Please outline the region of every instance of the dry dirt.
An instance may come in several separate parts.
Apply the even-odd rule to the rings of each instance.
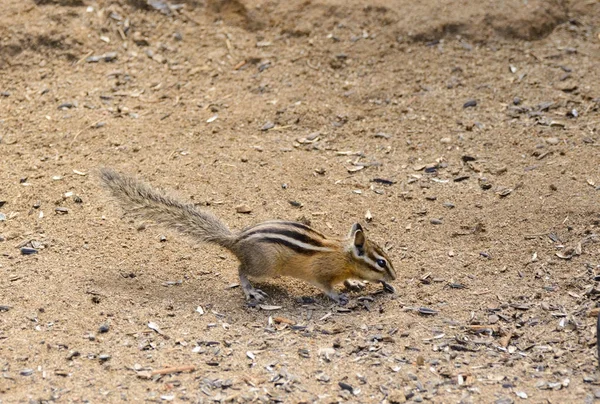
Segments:
[[[399,402],[593,402],[600,394],[594,318],[588,316],[600,297],[599,191],[600,187],[600,2],[594,0],[424,1],[188,1],[178,8],[156,1],[38,0],[2,0],[0,32],[0,402],[77,402],[162,401]],[[102,165],[139,176],[215,212],[234,229],[272,218],[309,221],[318,230],[342,237],[356,220],[364,224],[372,238],[389,246],[398,274],[396,295],[382,294],[375,285],[351,296],[350,304],[341,310],[312,287],[295,280],[279,279],[260,285],[271,296],[268,307],[248,307],[237,284],[236,259],[214,246],[200,245],[159,227],[131,221],[104,195],[95,176]],[[182,366],[195,370],[159,375],[157,369]],[[252,209],[250,215],[235,212],[242,203]]]

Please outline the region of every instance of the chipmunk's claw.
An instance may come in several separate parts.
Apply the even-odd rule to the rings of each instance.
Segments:
[[[239,278],[240,276],[240,281],[242,288],[247,300],[253,300],[260,303],[269,297],[267,294],[260,289],[254,288],[245,275],[244,275],[240,269]]]
[[[246,299],[249,300],[254,300],[258,302],[262,302],[263,301],[270,296],[266,293],[260,289],[252,288],[253,289],[246,290],[244,291],[246,295]]]

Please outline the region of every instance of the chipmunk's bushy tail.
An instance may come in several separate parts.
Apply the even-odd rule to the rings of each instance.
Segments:
[[[148,184],[129,176],[123,175],[109,168],[102,168],[100,172],[100,178],[102,182],[112,195],[123,207],[127,213],[139,218],[148,219],[193,237],[203,242],[215,243],[228,249],[235,242],[235,237],[228,227],[212,213],[198,209],[194,205],[181,202],[168,195],[164,191],[154,188]]]

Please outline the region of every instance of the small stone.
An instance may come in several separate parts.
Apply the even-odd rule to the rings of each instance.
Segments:
[[[321,373],[317,376],[317,380],[324,383],[328,383],[330,381],[330,377],[326,374],[325,373]]]
[[[252,212],[252,210],[249,206],[245,204],[242,204],[235,207],[237,213],[246,214],[248,214]]]
[[[550,137],[545,139],[548,144],[552,145],[556,145],[560,143],[560,139],[556,137]]]
[[[105,62],[111,62],[117,59],[118,57],[118,56],[117,52],[107,52],[109,53],[105,53],[102,57]]]
[[[434,225],[439,225],[443,224],[442,220],[440,219],[432,218],[431,220],[430,218],[430,223]]]
[[[78,357],[80,356],[80,352],[75,350],[73,350],[69,352],[69,353],[66,357],[67,360],[71,360],[76,357]]]
[[[104,362],[110,359],[112,357],[108,354],[100,354],[98,357],[99,360],[103,362]]]
[[[387,400],[388,400],[390,404],[402,404],[406,402],[406,398],[405,394],[401,391],[393,391],[388,395]]]
[[[18,373],[22,376],[29,376],[33,374],[34,370],[32,369],[23,369]]]
[[[275,124],[273,122],[269,121],[268,121],[261,127],[261,131],[268,131],[270,129],[274,128]]]
[[[342,390],[344,390],[348,391],[353,394],[354,392],[354,388],[350,385],[344,382],[339,382],[338,384]]]
[[[61,104],[56,108],[60,110],[70,109],[77,106],[75,102],[65,102]]]
[[[523,399],[527,399],[528,397],[528,396],[525,392],[521,391],[516,391],[515,393],[519,398]]]
[[[477,106],[477,101],[473,99],[469,99],[471,100],[467,100],[463,105],[463,108],[468,108]]]
[[[108,324],[105,323],[105,324],[100,325],[99,329],[98,327],[98,332],[101,333],[106,333],[108,332],[110,328]]]
[[[30,255],[38,253],[38,250],[34,248],[26,247],[22,247],[20,250],[21,254],[24,255]]]

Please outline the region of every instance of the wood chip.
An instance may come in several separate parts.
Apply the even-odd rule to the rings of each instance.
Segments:
[[[282,323],[291,325],[295,325],[296,323],[295,321],[284,317],[282,317],[276,316],[278,317],[273,317],[273,321],[276,323],[280,324]]]

